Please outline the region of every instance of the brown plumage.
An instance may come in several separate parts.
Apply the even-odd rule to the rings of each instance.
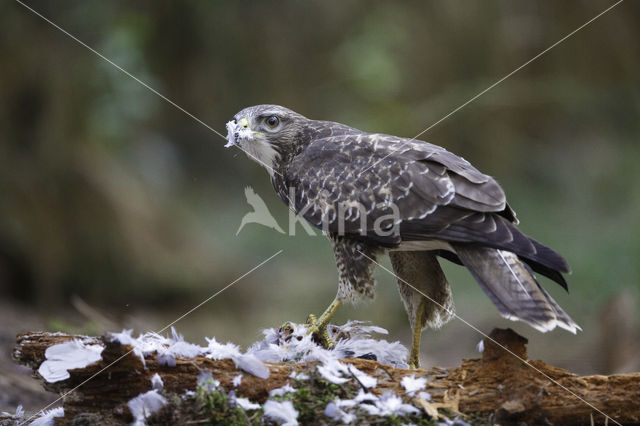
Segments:
[[[413,328],[437,327],[452,317],[453,311],[450,288],[435,256],[440,256],[467,267],[502,315],[513,320],[521,320],[543,332],[558,326],[574,332],[579,328],[536,281],[534,271],[546,276],[567,288],[563,275],[571,270],[565,260],[555,252],[519,231],[514,211],[508,206],[503,190],[493,178],[480,172],[467,161],[441,147],[422,141],[361,131],[339,123],[312,120],[283,107],[272,105],[260,105],[240,111],[228,125],[230,144],[237,144],[269,169],[273,186],[282,200],[310,223],[325,232],[333,243],[339,275],[338,301],[372,297],[374,284],[372,273],[375,257],[389,252],[395,273],[400,277],[399,290]],[[411,286],[423,292],[427,297],[416,292]]]

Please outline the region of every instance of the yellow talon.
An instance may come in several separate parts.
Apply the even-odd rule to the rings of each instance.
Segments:
[[[312,314],[308,316],[306,323],[308,326],[308,332],[313,335],[314,339],[325,348],[328,349],[334,347],[335,343],[329,338],[327,331],[327,326],[342,302],[337,299],[336,298],[319,318]]]

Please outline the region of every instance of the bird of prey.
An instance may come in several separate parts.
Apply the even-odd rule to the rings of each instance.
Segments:
[[[423,141],[376,133],[369,133],[335,122],[313,120],[284,107],[273,105],[259,105],[242,109],[227,125],[229,146],[238,145],[252,158],[267,168],[274,188],[281,199],[299,215],[324,232],[332,243],[338,271],[338,288],[336,298],[319,318],[313,317],[308,329],[325,344],[329,344],[325,328],[342,302],[352,302],[373,297],[375,284],[372,273],[378,257],[388,253],[398,282],[398,288],[412,328],[412,343],[408,364],[418,368],[421,332],[426,327],[438,328],[454,316],[451,288],[440,266],[438,257],[463,265],[468,269],[503,317],[523,321],[541,332],[561,327],[574,333],[580,328],[536,280],[535,271],[568,288],[562,274],[571,272],[567,263],[558,253],[519,231],[515,213],[507,203],[504,191],[493,178],[479,171],[467,161],[443,148]]]

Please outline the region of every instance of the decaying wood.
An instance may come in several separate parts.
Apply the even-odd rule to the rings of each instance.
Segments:
[[[640,373],[605,376],[578,376],[540,361],[528,361],[525,346],[527,340],[510,330],[497,330],[492,331],[491,337],[510,350],[512,354],[485,339],[482,359],[463,360],[461,366],[448,369],[411,370],[395,369],[370,360],[358,359],[344,360],[379,380],[375,393],[393,390],[399,395],[405,393],[400,384],[402,377],[411,374],[427,378],[427,390],[432,396],[432,402],[414,401],[415,406],[424,408],[425,416],[442,407],[468,415],[501,424],[550,424],[561,425],[590,424],[592,417],[596,424],[603,424],[605,419],[596,407],[621,424],[640,424]],[[61,423],[69,422],[78,416],[116,422],[128,422],[132,420],[126,402],[151,388],[150,379],[156,372],[162,377],[165,391],[181,394],[186,390],[195,390],[197,374],[208,369],[227,391],[233,388],[231,381],[239,373],[231,360],[212,360],[202,356],[190,359],[177,358],[175,367],[159,366],[155,355],[146,356],[146,368],[139,357],[130,352],[131,347],[112,342],[107,338],[45,333],[26,333],[18,336],[13,358],[18,362],[32,367],[38,379],[37,367],[45,360],[45,348],[72,339],[79,339],[91,344],[99,343],[105,346],[101,361],[84,368],[70,371],[71,377],[65,381],[54,383],[43,382],[46,389],[62,394],[69,391],[112,363],[110,367],[64,398],[65,416]],[[266,363],[271,373],[269,379],[261,379],[246,373],[236,392],[256,402],[265,402],[269,391],[290,382],[289,376],[292,372],[315,371],[316,363]],[[526,361],[519,360],[514,354]]]

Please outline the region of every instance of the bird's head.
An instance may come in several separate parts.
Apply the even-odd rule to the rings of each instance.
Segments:
[[[227,123],[228,139],[227,147],[236,145],[245,151],[249,157],[267,167],[271,173],[276,166],[277,162],[288,152],[294,151],[299,140],[301,132],[307,119],[303,116],[289,109],[276,105],[258,105],[246,108],[236,114],[233,119]]]

